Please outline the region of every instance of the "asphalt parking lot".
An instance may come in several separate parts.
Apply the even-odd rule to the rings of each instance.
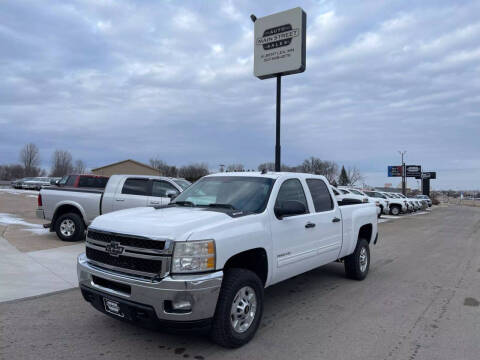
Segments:
[[[148,330],[112,319],[99,313],[83,300],[77,288],[31,298],[0,303],[0,359],[116,359],[151,358],[174,359],[186,358],[199,359],[477,359],[480,352],[480,231],[480,208],[452,206],[438,208],[421,216],[407,216],[379,224],[380,240],[372,251],[372,264],[368,278],[361,283],[345,279],[342,264],[331,264],[296,277],[267,289],[263,322],[256,337],[244,347],[234,350],[226,350],[211,343],[205,335],[193,333],[174,334],[161,330]]]

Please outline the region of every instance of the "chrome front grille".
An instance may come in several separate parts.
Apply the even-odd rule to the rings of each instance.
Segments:
[[[144,237],[102,231],[89,229],[86,240],[86,258],[94,265],[118,272],[149,278],[162,277],[169,275],[173,242],[166,240],[157,240]]]

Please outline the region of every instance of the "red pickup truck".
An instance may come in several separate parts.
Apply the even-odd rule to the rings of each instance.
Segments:
[[[71,175],[66,175],[56,182],[55,181],[55,185],[62,187],[90,188],[97,188],[101,189],[105,188],[107,182],[110,177],[88,174],[73,174]]]

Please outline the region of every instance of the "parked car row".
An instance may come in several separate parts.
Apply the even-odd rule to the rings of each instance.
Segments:
[[[374,202],[377,207],[377,216],[380,218],[382,214],[399,215],[402,213],[414,212],[420,210],[424,210],[428,207],[432,207],[432,203],[429,197],[425,195],[418,195],[414,198],[409,198],[402,194],[390,192],[385,192],[373,190],[363,190],[342,186],[336,187],[331,187],[336,197],[337,201],[358,201],[359,203]]]
[[[54,177],[25,177],[27,178],[18,179],[11,182],[11,186],[16,189],[39,190],[45,186],[49,186],[56,181],[60,180],[60,178]]]

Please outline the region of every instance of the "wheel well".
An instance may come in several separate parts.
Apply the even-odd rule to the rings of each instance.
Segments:
[[[231,268],[241,268],[250,270],[258,275],[264,285],[265,285],[267,279],[268,273],[268,262],[267,255],[265,249],[261,248],[256,248],[236,254],[227,261],[224,266],[224,270]]]
[[[359,235],[358,237],[359,239],[362,238],[366,239],[368,243],[370,243],[372,235],[372,224],[366,224],[362,226],[359,231]]]
[[[82,214],[78,208],[72,205],[63,205],[58,208],[55,213],[51,223],[51,227],[53,228],[57,219],[61,216],[67,213],[75,213],[79,215],[84,223],[85,223],[84,219]]]

